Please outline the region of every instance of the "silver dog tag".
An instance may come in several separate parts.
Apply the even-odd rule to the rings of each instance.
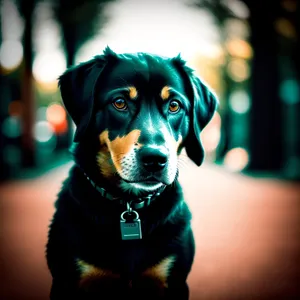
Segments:
[[[121,214],[120,227],[122,240],[127,240],[142,239],[141,224],[138,213],[135,211],[130,212],[134,214],[135,214],[135,219],[131,221],[127,221],[124,217],[127,212],[128,214],[128,211],[126,211]]]

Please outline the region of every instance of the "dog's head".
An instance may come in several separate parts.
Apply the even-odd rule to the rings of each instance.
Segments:
[[[97,140],[95,154],[90,153],[101,174],[106,178],[118,178],[119,185],[124,189],[137,193],[141,191],[154,191],[162,186],[171,184],[177,176],[177,158],[184,146],[187,154],[200,167],[204,157],[204,152],[200,137],[200,133],[213,116],[217,103],[216,97],[204,83],[194,75],[192,71],[179,56],[174,58],[165,58],[143,53],[118,55],[108,48],[101,54],[90,61],[70,69],[60,77],[59,82],[62,98],[65,106],[76,125],[76,130],[74,141],[88,143],[93,140]]]

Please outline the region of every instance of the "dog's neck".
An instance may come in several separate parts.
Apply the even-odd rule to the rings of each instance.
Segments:
[[[107,199],[110,201],[116,201],[120,202],[120,204],[129,206],[130,207],[134,209],[141,209],[150,205],[152,201],[153,201],[162,193],[165,188],[165,186],[162,187],[158,189],[158,190],[151,193],[147,193],[139,196],[133,195],[128,195],[128,193],[124,195],[124,191],[121,196],[119,195],[114,192],[108,192],[108,190],[103,187],[100,186],[95,182],[87,175],[82,167],[78,166],[79,168],[85,176],[86,178],[97,192],[99,192],[102,197]]]

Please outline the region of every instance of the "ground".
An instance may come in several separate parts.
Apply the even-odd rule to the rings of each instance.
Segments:
[[[221,167],[205,163],[200,169],[184,159],[181,163],[180,179],[193,214],[193,225],[196,241],[196,257],[189,280],[191,295],[190,300],[285,300],[300,299],[300,185],[273,179],[250,178],[240,174],[232,174]],[[54,200],[72,163],[67,163],[37,178],[4,183],[0,188],[1,238],[1,299],[48,299],[51,280],[47,267],[44,253],[47,236],[48,226],[54,211]]]

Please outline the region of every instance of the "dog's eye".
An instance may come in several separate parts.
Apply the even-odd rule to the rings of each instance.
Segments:
[[[116,99],[113,103],[112,103],[114,107],[118,110],[126,110],[127,108],[127,104],[125,100],[121,98]]]
[[[170,102],[169,107],[169,111],[172,113],[176,113],[180,110],[181,106],[180,108],[180,103],[176,100],[174,100]]]

